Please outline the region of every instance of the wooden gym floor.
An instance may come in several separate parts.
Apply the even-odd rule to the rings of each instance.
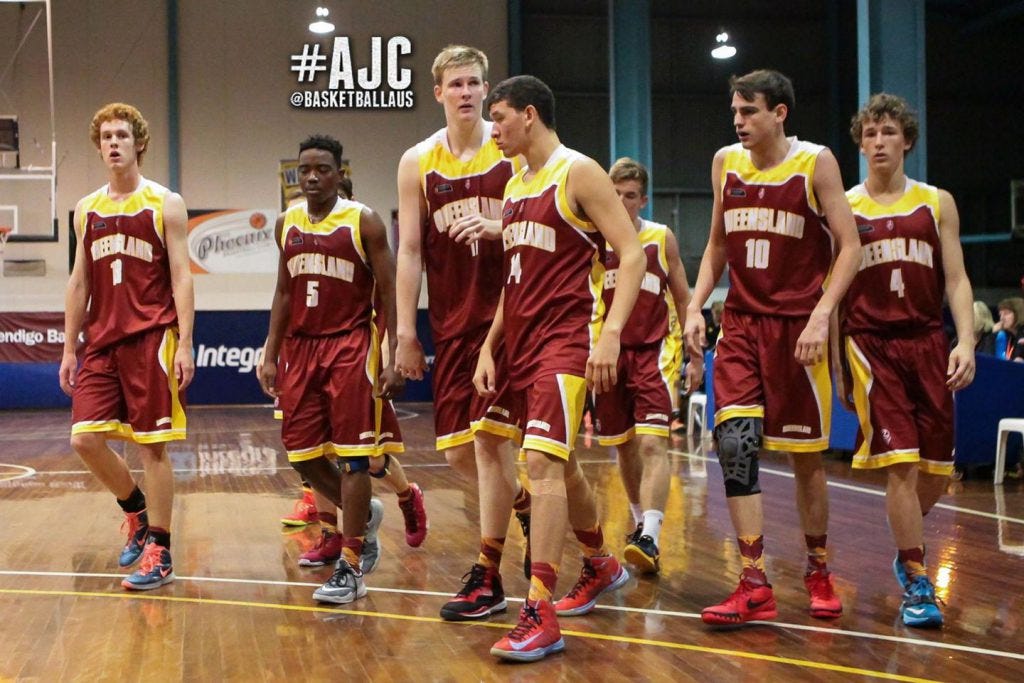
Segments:
[[[699,621],[699,610],[732,592],[740,566],[716,461],[679,439],[673,444],[671,493],[662,538],[662,575],[632,579],[620,591],[603,596],[590,616],[561,619],[567,651],[530,665],[499,664],[487,650],[512,625],[528,584],[521,574],[522,540],[517,524],[510,532],[503,568],[509,611],[483,622],[457,624],[440,621],[437,610],[458,588],[478,549],[477,500],[434,451],[430,405],[402,404],[407,474],[424,488],[431,530],[421,549],[407,548],[394,495],[379,489],[387,511],[381,534],[384,560],[368,580],[369,596],[346,607],[320,606],[310,593],[331,574],[330,568],[303,569],[295,561],[318,537],[316,525],[291,533],[278,522],[297,496],[298,479],[286,461],[269,408],[191,408],[188,440],[169,447],[177,473],[173,536],[176,583],[148,593],[130,594],[119,587],[120,512],[113,500],[86,472],[68,445],[69,415],[66,411],[0,412],[0,680],[167,681],[217,680],[524,681],[934,680],[951,681],[1021,680],[1024,670],[1024,482],[1011,480],[994,491],[990,479],[950,483],[951,492],[925,520],[929,563],[947,622],[943,631],[910,631],[898,619],[899,591],[889,568],[893,555],[878,475],[851,474],[848,463],[830,455],[831,564],[846,613],[833,623],[808,617],[802,578],[804,551],[794,506],[794,484],[784,461],[766,458],[762,465],[768,568],[779,603],[779,619],[734,630],[710,630]],[[606,538],[618,554],[632,525],[612,452],[581,443],[580,458],[599,496]],[[571,588],[580,566],[575,540],[567,539],[558,592]]]

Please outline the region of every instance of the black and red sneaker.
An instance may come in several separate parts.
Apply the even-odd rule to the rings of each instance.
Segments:
[[[505,611],[507,607],[500,576],[496,568],[489,568],[479,564],[474,564],[470,571],[463,577],[464,587],[447,603],[440,609],[440,615],[443,619],[451,621],[462,621],[480,619],[492,614]]]

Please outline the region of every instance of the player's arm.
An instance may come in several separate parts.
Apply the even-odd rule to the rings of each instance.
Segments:
[[[195,371],[193,353],[193,331],[195,307],[194,289],[187,243],[188,229],[188,220],[185,202],[178,193],[169,193],[165,201],[163,218],[165,239],[168,253],[171,283],[178,323],[179,342],[174,359],[174,368],[179,384],[179,390],[184,390],[192,380]]]
[[[690,297],[690,293],[684,266],[681,260],[677,239],[670,229],[666,235],[665,255],[668,266],[668,286],[671,293],[676,313],[677,319],[681,321],[685,320]],[[702,353],[690,354],[690,360],[684,366],[686,375],[684,385],[687,391],[699,387],[704,368]]]
[[[360,219],[360,233],[374,278],[376,290],[384,310],[389,350],[387,364],[383,369],[379,397],[389,400],[400,394],[404,386],[404,380],[395,370],[397,339],[395,272],[396,266],[387,238],[386,228],[378,214],[368,208],[363,210]]]
[[[950,193],[939,189],[939,238],[942,251],[942,265],[945,278],[945,291],[956,330],[957,344],[950,353],[947,371],[947,386],[954,391],[965,388],[973,381],[975,370],[973,303],[973,290],[965,269],[959,234],[960,230],[958,211],[954,200]]]
[[[275,226],[275,241],[280,252],[278,274],[270,315],[268,334],[264,347],[262,361],[257,370],[259,381],[264,392],[274,398],[280,396],[277,384],[277,365],[281,347],[287,329],[288,315],[291,304],[291,277],[288,270],[282,245],[282,238],[284,219],[283,213],[277,220]]]
[[[82,204],[81,200],[74,211],[73,226],[77,236],[77,243],[74,263],[65,294],[65,338],[63,355],[59,371],[59,380],[61,388],[66,394],[71,395],[76,382],[78,366],[76,352],[78,338],[81,332],[91,291],[91,283],[85,255]]]
[[[611,389],[617,383],[617,364],[620,347],[620,337],[635,303],[646,268],[646,261],[634,227],[606,172],[592,159],[583,159],[573,164],[568,173],[566,190],[572,204],[580,208],[578,213],[588,218],[619,257],[619,263],[615,295],[605,317],[600,335],[587,363],[586,378],[588,387],[599,394]]]
[[[478,355],[478,361],[474,372],[473,383],[478,393],[482,396],[492,396],[496,394],[496,372],[493,358],[494,350],[503,333],[504,287],[500,295],[492,323]]]
[[[860,241],[851,209],[844,190],[838,164],[830,150],[824,148],[818,156],[813,176],[813,190],[835,240],[837,251],[829,279],[828,286],[810,316],[807,324],[798,339],[794,355],[797,361],[806,366],[821,362],[826,356],[831,315],[844,295],[857,272],[860,264]]]
[[[418,156],[414,147],[406,151],[400,160],[397,177],[399,202],[398,226],[399,240],[397,255],[396,286],[396,345],[393,368],[402,376],[414,379],[422,379],[426,367],[426,359],[416,333],[417,311],[423,273],[422,246],[422,228],[428,209],[420,185]]]
[[[721,176],[724,164],[725,148],[721,148],[715,155],[712,165],[713,206],[707,246],[703,255],[694,289],[684,317],[684,338],[691,357],[702,355],[706,343],[706,324],[701,310],[722,275],[727,262],[724,222],[724,212],[721,196]]]

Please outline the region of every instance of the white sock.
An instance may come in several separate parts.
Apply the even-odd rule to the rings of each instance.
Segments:
[[[641,535],[646,535],[651,537],[657,545],[659,541],[660,533],[664,517],[664,513],[657,510],[647,510],[643,512],[643,530]]]
[[[639,524],[643,522],[643,514],[642,509],[639,503],[629,503],[630,508],[633,518],[634,524]]]

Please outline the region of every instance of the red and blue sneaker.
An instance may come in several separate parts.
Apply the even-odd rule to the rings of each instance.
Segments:
[[[146,544],[142,554],[140,566],[136,571],[124,579],[121,584],[125,588],[131,590],[151,590],[172,582],[175,580],[170,553],[168,549],[159,545],[154,540],[149,540]]]
[[[147,511],[145,509],[132,513],[125,513],[125,519],[120,530],[127,534],[127,541],[120,554],[118,562],[120,567],[126,567],[135,563],[143,553],[149,529]]]

